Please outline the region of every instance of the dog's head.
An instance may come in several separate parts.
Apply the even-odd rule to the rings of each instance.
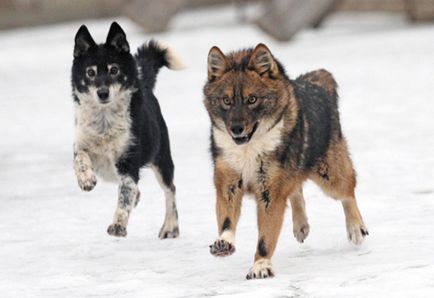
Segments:
[[[86,100],[90,101],[94,104],[107,105],[123,97],[123,93],[133,86],[137,73],[134,58],[130,53],[130,49],[124,32],[120,26],[115,22],[113,22],[108,33],[105,44],[96,44],[85,25],[80,27],[75,37],[74,56],[72,71],[72,83],[74,95],[76,101]]]
[[[226,56],[216,47],[211,48],[208,57],[208,80],[204,88],[205,104],[214,126],[221,130],[226,130],[236,144],[240,145],[248,142],[256,134],[264,134],[279,121],[288,102],[289,92],[287,86],[288,80],[283,68],[264,44],[259,44],[255,48],[232,53]]]

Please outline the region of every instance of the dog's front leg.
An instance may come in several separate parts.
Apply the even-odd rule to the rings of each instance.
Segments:
[[[216,210],[219,237],[210,247],[211,254],[218,256],[227,256],[232,254],[235,250],[235,234],[236,228],[240,214],[241,203],[243,194],[244,193],[242,180],[239,174],[238,174],[228,166],[217,163],[216,165],[214,181],[215,183],[217,195]]]
[[[137,199],[138,201],[139,192],[137,184],[130,176],[122,176],[120,180],[119,188],[118,193],[118,205],[115,212],[114,219],[113,223],[109,226],[107,231],[109,235],[120,237],[125,237],[127,234],[127,230],[126,230],[130,213],[133,208],[136,204]]]
[[[97,180],[92,166],[92,162],[89,156],[86,152],[81,150],[75,153],[74,164],[74,168],[78,183],[81,189],[85,191],[91,191],[95,187]]]
[[[288,196],[293,193],[295,186],[295,182],[287,178],[284,174],[280,174],[280,169],[272,173],[261,167],[260,174],[260,178],[255,188],[255,195],[257,203],[258,239],[256,252],[253,265],[246,277],[247,279],[268,278],[274,276],[271,259],[275,249],[281,229],[284,217]]]

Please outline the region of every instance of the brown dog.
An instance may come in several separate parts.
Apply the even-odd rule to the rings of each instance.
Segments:
[[[337,85],[331,74],[324,70],[313,71],[293,80],[288,78],[283,67],[273,56],[265,45],[260,44],[254,49],[243,50],[225,55],[216,46],[210,50],[208,58],[208,80],[204,88],[205,104],[212,123],[211,150],[215,168],[214,180],[217,194],[217,204],[216,208],[219,238],[211,247],[211,253],[217,256],[226,256],[235,252],[234,239],[243,195],[248,192],[256,197],[259,235],[254,264],[246,279],[270,277],[274,275],[271,262],[281,228],[288,199],[291,203],[294,237],[302,243],[309,233],[309,227],[302,190],[303,183],[308,179],[314,180],[330,197],[341,200],[345,214],[348,239],[355,244],[360,244],[368,233],[356,203],[355,194],[356,178],[345,140],[341,130],[337,102]]]

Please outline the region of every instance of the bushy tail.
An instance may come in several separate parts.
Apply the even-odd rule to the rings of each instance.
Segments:
[[[170,69],[179,70],[185,68],[184,64],[174,51],[166,45],[160,42],[153,40],[151,40],[140,47],[139,47],[136,55],[135,56],[139,69],[139,73],[144,83],[148,88],[153,89],[155,85],[157,75],[161,67],[165,66]]]

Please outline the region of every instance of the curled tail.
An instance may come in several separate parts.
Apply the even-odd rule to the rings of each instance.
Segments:
[[[135,58],[138,64],[140,76],[146,87],[153,89],[155,85],[157,75],[161,67],[165,66],[170,69],[179,70],[185,67],[181,60],[173,50],[166,45],[160,42],[154,40],[150,40],[150,41],[146,43],[139,47]]]
[[[337,90],[338,86],[332,74],[326,70],[322,69],[312,71],[298,77],[297,80],[304,80],[308,81],[313,84],[323,88],[330,94],[335,95],[337,95]]]

